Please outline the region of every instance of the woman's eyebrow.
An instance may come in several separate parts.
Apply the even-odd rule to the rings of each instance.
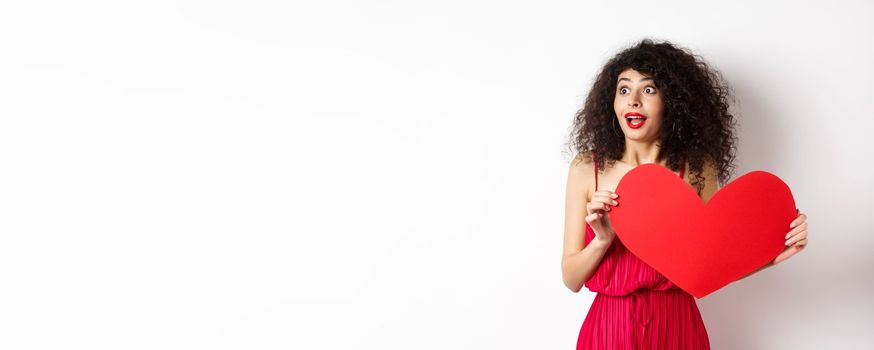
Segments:
[[[648,80],[653,80],[653,78],[649,77],[645,77],[641,79],[638,81],[641,82]],[[628,78],[623,77],[618,80],[619,81],[626,81],[631,82],[632,80]]]

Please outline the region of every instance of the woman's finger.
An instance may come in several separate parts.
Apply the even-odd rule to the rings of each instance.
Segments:
[[[603,202],[597,201],[592,201],[587,204],[587,208],[590,214],[591,213],[600,210],[604,211],[608,211],[610,210],[609,205]]]
[[[799,240],[803,239],[807,237],[807,232],[808,232],[805,228],[799,227],[793,230],[798,230],[798,232],[794,234],[788,239],[787,240],[787,244],[790,242],[795,242]]]
[[[807,238],[807,231],[803,230],[793,237],[786,241],[786,246],[790,246],[794,244],[799,241]]]
[[[807,229],[807,223],[801,223],[803,224],[794,228],[787,234],[785,238],[788,239],[802,231],[808,230]]]
[[[615,192],[607,190],[601,190],[594,193],[597,195],[601,195],[610,198],[618,198],[618,194],[615,193]]]
[[[615,198],[609,196],[603,195],[597,195],[593,197],[593,200],[598,200],[607,203],[611,205],[618,205],[618,200]]]
[[[594,200],[589,202],[586,205],[587,214],[592,214],[603,209],[599,206],[601,206],[602,202]]]
[[[806,222],[806,218],[807,218],[806,214],[800,213],[799,213],[797,217],[790,223],[790,228],[793,228],[801,224],[802,223]]]
[[[806,246],[808,243],[808,239],[806,238],[802,240],[800,240],[793,245],[794,247],[798,248]]]
[[[807,234],[808,233],[804,232],[798,235],[798,239],[794,239],[788,244],[786,245],[790,246],[797,245],[801,242],[804,241],[805,243],[801,245],[803,245],[807,244],[808,240]]]
[[[589,215],[588,214],[585,218],[585,221],[590,224],[597,220],[599,218],[599,214],[597,213],[593,213]]]

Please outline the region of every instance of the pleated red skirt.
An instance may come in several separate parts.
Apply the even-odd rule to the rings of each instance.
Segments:
[[[578,338],[577,349],[598,349],[605,350],[628,349],[709,349],[709,338],[694,297],[676,286],[657,271],[645,263],[625,248],[617,237],[611,244],[596,271],[584,286],[597,294],[582,325]],[[586,224],[586,245],[596,236],[593,230]]]

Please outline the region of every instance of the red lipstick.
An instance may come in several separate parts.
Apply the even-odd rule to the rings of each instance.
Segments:
[[[630,112],[625,114],[626,122],[629,128],[637,129],[643,126],[647,118],[647,117],[639,113],[635,112]]]

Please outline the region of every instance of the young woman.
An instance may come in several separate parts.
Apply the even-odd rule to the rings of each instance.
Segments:
[[[680,289],[625,248],[611,227],[609,211],[623,201],[613,191],[624,174],[641,164],[656,163],[672,170],[694,188],[705,203],[727,182],[732,171],[735,151],[734,118],[728,111],[729,91],[718,73],[697,56],[670,43],[645,39],[610,59],[597,77],[583,107],[576,115],[569,144],[576,154],[568,173],[562,272],[564,284],[575,293],[586,287],[597,294],[582,325],[576,349],[709,349],[709,339],[694,297]],[[806,215],[800,212],[787,230],[786,249],[770,263],[757,271],[784,261],[803,249],[807,243]]]

